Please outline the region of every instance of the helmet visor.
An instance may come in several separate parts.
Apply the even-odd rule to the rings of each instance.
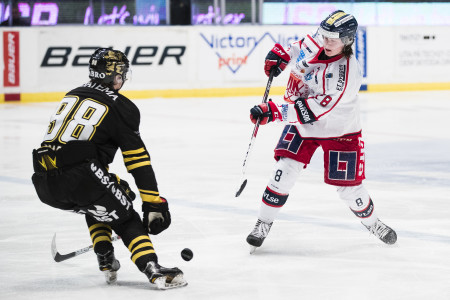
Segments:
[[[320,26],[318,31],[319,33],[320,34],[325,37],[330,38],[339,38],[340,33],[339,32],[335,32],[327,31],[321,27]]]
[[[127,64],[120,62],[116,62],[115,65],[115,73],[118,74],[122,75],[123,80],[125,81],[129,79],[129,74],[130,72],[129,67]]]
[[[127,67],[126,71],[123,74],[123,80],[126,81],[132,80],[132,72],[131,68]]]

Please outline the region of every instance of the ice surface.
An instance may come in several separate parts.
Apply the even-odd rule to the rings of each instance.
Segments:
[[[108,286],[97,266],[95,255],[90,252],[61,263],[54,262],[50,252],[51,238],[56,231],[58,251],[65,253],[90,245],[89,235],[83,217],[47,207],[38,200],[30,179],[32,173],[31,152],[41,141],[56,103],[14,104],[0,105],[0,299],[109,299],[196,299],[396,299],[450,299],[450,135],[449,131],[450,91],[361,94],[363,130],[366,146],[366,187],[371,195],[380,218],[398,232],[398,243],[393,246],[386,246],[368,233],[337,195],[334,187],[323,184],[322,155],[320,149],[296,184],[263,246],[251,256],[245,239],[255,223],[261,196],[274,163],[272,153],[282,128],[280,124],[261,126],[247,168],[248,185],[239,198],[234,198],[253,126],[248,119],[249,108],[261,101],[261,97],[181,99],[152,99],[134,101],[142,111],[141,134],[151,155],[161,194],[168,198],[173,219],[171,227],[159,236],[151,237],[163,266],[177,266],[182,269],[189,284],[186,288],[162,292],[149,289],[146,278],[129,259],[129,251],[119,242],[115,242],[116,254],[122,265],[117,285]],[[133,183],[123,164],[118,154],[110,169]],[[187,247],[193,250],[194,258],[189,262],[181,260],[180,251]],[[140,202],[136,199],[135,208],[140,211]]]

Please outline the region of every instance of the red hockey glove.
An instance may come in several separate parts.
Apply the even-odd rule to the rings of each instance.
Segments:
[[[290,57],[280,44],[275,44],[275,45],[272,50],[268,53],[265,59],[265,65],[264,67],[265,73],[268,77],[269,76],[272,69],[272,68],[276,68],[274,74],[276,78],[286,67],[290,60]]]
[[[171,223],[171,216],[169,210],[167,200],[162,197],[160,198],[165,202],[159,203],[143,202],[142,208],[143,214],[143,223],[149,234],[156,235],[160,233],[169,227]]]
[[[257,105],[250,109],[250,119],[252,123],[256,124],[257,120],[260,119],[260,125],[264,125],[275,120],[276,119],[281,119],[281,117],[278,109],[271,99],[270,99],[268,103],[264,103]]]

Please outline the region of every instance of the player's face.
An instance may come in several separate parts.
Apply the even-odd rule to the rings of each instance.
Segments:
[[[324,50],[326,55],[330,57],[332,57],[341,54],[343,51],[344,45],[340,38],[329,38],[324,36],[323,38],[324,42]]]

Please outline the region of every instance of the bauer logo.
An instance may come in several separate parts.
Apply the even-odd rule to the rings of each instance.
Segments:
[[[251,56],[262,42],[266,41],[279,44],[285,46],[294,41],[300,38],[297,36],[285,36],[278,34],[273,34],[266,32],[259,35],[252,35],[229,33],[224,34],[210,33],[200,33],[201,38],[217,57],[217,62],[216,66],[218,70],[225,70],[227,69],[234,74],[239,71],[241,67],[247,65]],[[270,51],[270,48],[266,49],[261,49],[261,51]]]
[[[128,58],[132,66],[163,66],[166,64],[181,66],[184,60],[184,55],[187,47],[183,45],[160,46],[152,45],[150,46],[125,46],[125,48],[119,48]],[[67,65],[75,67],[84,67],[89,65],[89,60],[94,50],[101,46],[82,46],[71,46],[47,47],[40,66],[46,68],[64,67]]]
[[[19,80],[20,76],[19,74],[20,70],[19,61],[20,63],[19,50],[19,31],[3,31],[3,51],[4,73],[3,72],[4,79],[4,87],[15,87],[19,86]]]

